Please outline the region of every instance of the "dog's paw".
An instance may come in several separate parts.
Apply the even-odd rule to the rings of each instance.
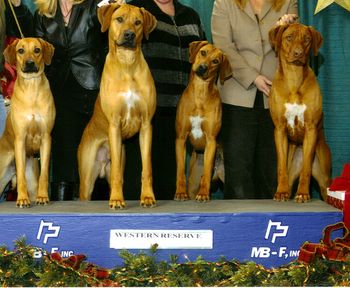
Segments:
[[[276,192],[276,194],[275,194],[273,199],[276,201],[280,202],[285,201],[289,201],[290,197],[290,196],[289,192]]]
[[[199,202],[206,202],[210,201],[210,199],[209,194],[205,193],[198,193],[196,197],[196,201]]]
[[[189,200],[189,195],[185,192],[181,193],[176,193],[174,197],[174,200],[181,201],[185,201]]]
[[[127,206],[126,205],[124,200],[112,200],[112,199],[109,201],[109,205],[110,209],[123,209]]]
[[[304,203],[309,201],[310,199],[310,195],[308,194],[297,194],[295,197],[295,202],[300,203]]]
[[[37,197],[36,200],[36,205],[47,205],[49,202],[49,198],[47,197]]]
[[[150,208],[156,206],[156,200],[152,197],[145,197],[141,200],[140,205],[141,206],[147,208],[147,207]]]
[[[17,199],[16,206],[20,208],[29,208],[31,206],[31,202],[30,202],[29,198],[24,198],[22,199]]]

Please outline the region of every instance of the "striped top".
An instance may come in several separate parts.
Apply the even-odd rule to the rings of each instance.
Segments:
[[[152,73],[155,82],[157,93],[157,105],[163,107],[176,107],[178,101],[183,91],[187,87],[191,66],[189,59],[189,44],[193,41],[205,40],[205,34],[198,14],[191,8],[183,5],[176,0],[174,0],[175,12],[175,16],[172,17],[162,12],[153,0],[134,0],[127,3],[140,7],[143,7],[156,17],[158,22],[155,30],[149,36],[148,40],[144,39],[142,47],[143,53]]]

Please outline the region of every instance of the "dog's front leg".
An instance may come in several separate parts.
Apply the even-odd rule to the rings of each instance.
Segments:
[[[305,128],[305,134],[303,144],[303,161],[302,168],[300,174],[299,183],[296,196],[295,197],[295,202],[306,202],[310,200],[309,189],[311,175],[312,167],[312,163],[314,158],[315,150],[317,135],[317,131],[316,127]]]
[[[290,199],[290,194],[288,182],[287,165],[288,141],[286,132],[284,126],[276,126],[274,133],[275,141],[277,156],[277,169],[278,185],[277,190],[274,196],[274,200],[279,201],[286,201]]]
[[[184,201],[189,199],[189,197],[186,188],[185,164],[186,154],[186,138],[185,136],[183,137],[181,136],[176,138],[176,154],[177,174],[176,187],[176,191],[174,199],[177,200]]]
[[[16,166],[17,184],[17,191],[18,195],[16,205],[21,208],[30,206],[30,201],[29,196],[27,190],[27,186],[25,174],[26,165],[25,162],[26,157],[25,148],[25,141],[24,137],[22,137],[16,136],[15,139],[14,143],[15,157]],[[23,133],[18,133],[18,135],[25,135],[24,131]]]
[[[122,190],[123,181],[122,168],[122,140],[120,118],[114,123],[109,123],[109,140],[111,161],[110,180],[110,184],[111,190],[109,204],[110,208],[114,209],[119,208],[125,208],[125,203]]]
[[[156,204],[156,200],[153,191],[153,181],[152,168],[151,157],[152,135],[152,127],[151,123],[147,122],[142,124],[139,135],[139,139],[140,149],[142,161],[142,172],[141,181],[142,185],[141,190],[141,200],[140,205],[146,207],[151,207]]]
[[[51,146],[51,138],[50,134],[46,133],[43,137],[43,138],[40,149],[40,163],[41,167],[40,172],[39,183],[38,192],[36,200],[36,204],[45,205],[43,204],[48,204],[49,200],[48,193],[49,171],[50,156]]]
[[[208,138],[207,141],[204,153],[204,168],[203,175],[201,178],[199,191],[196,197],[196,200],[201,202],[205,202],[210,200],[210,185],[212,173],[212,170],[215,156],[216,146],[217,146],[215,138]]]

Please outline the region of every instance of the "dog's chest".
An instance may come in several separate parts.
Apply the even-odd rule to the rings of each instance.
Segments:
[[[124,104],[124,109],[122,109],[122,135],[127,138],[133,135],[140,129],[141,121],[141,114],[140,116],[141,110],[140,106],[141,104],[141,98],[139,94],[132,90],[129,90],[120,94],[120,95],[123,100]]]
[[[305,132],[304,131],[304,115],[307,108],[308,107],[304,104],[290,103],[286,103],[285,106],[285,113],[284,115],[286,119],[288,131],[290,136],[298,137]]]
[[[198,115],[196,116],[190,116],[189,118],[191,125],[191,134],[194,139],[197,140],[203,137],[202,122],[204,121],[204,117]]]
[[[38,113],[31,113],[25,116],[25,118],[27,123],[26,140],[26,145],[28,149],[33,151],[37,151],[39,150],[42,139],[42,135],[44,130],[45,124],[45,117],[42,115]]]

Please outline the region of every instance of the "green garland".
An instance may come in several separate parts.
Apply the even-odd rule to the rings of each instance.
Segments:
[[[125,265],[111,269],[105,269],[92,264],[85,261],[85,255],[75,255],[68,258],[62,258],[58,253],[48,254],[43,258],[39,259],[33,258],[33,253],[41,249],[26,244],[25,238],[15,241],[15,249],[11,251],[4,247],[0,247],[0,282],[1,286],[61,287],[104,286],[163,287],[228,286],[261,286],[289,286],[350,286],[350,261],[342,262],[330,261],[319,257],[307,266],[296,261],[274,269],[267,269],[262,266],[252,262],[243,263],[236,261],[230,261],[223,259],[213,262],[206,261],[200,257],[195,260],[184,263],[178,263],[178,256],[170,255],[169,261],[157,261],[157,247],[153,246],[148,252],[141,251],[137,254],[124,250],[119,253]]]

